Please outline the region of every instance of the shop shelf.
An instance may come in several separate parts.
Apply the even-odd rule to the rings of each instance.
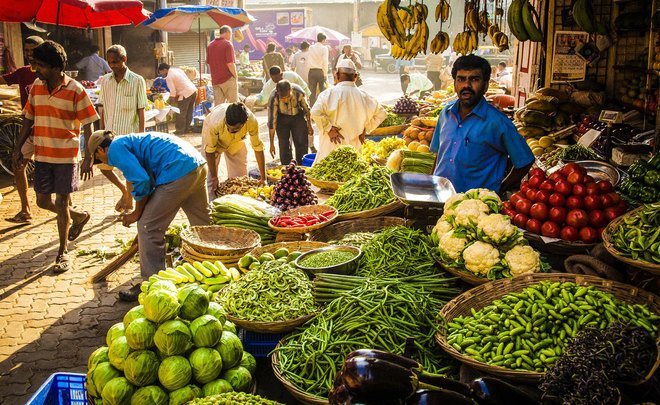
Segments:
[[[59,372],[51,375],[27,402],[26,405],[84,405],[88,404],[85,383],[86,378],[85,374],[75,373]]]

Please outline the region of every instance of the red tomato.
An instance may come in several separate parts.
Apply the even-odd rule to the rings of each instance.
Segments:
[[[542,221],[546,220],[546,219],[548,215],[548,208],[546,204],[537,202],[530,207],[529,215],[533,218]]]
[[[606,217],[608,222],[609,222],[620,216],[620,215],[615,207],[609,207],[604,210],[605,216]]]
[[[616,192],[609,192],[608,194],[612,200],[612,202],[614,206],[618,205],[621,201],[621,199],[620,195]]]
[[[560,238],[566,240],[570,241],[574,241],[578,239],[579,235],[579,234],[578,230],[574,227],[570,226],[566,226],[564,227],[563,227],[560,233]]]
[[[589,218],[587,212],[583,210],[579,209],[572,209],[567,213],[566,220],[567,224],[574,227],[578,229],[585,227],[588,223]]]
[[[572,194],[581,197],[583,197],[587,195],[586,188],[583,184],[574,184],[572,190]]]
[[[567,213],[567,209],[563,207],[551,207],[548,213],[548,219],[559,224],[563,224],[566,218]]]
[[[535,198],[536,192],[540,190],[533,188],[530,187],[527,191],[526,190],[525,196],[528,200],[533,201]]]
[[[518,213],[522,213],[526,215],[529,214],[530,209],[532,205],[531,201],[527,199],[520,199],[516,204],[516,210]]]
[[[554,191],[554,188],[555,182],[551,180],[546,180],[542,182],[539,188],[542,190],[550,192],[550,193]]]
[[[541,221],[540,221],[536,219],[529,219],[526,224],[526,228],[525,229],[530,232],[536,234],[540,234],[542,225]]]
[[[572,192],[572,185],[565,180],[561,180],[555,183],[555,192],[562,194],[566,196],[570,195]]]
[[[508,216],[511,218],[516,215],[516,213],[514,209],[502,207],[500,214]]]
[[[595,228],[605,227],[604,226],[609,222],[606,217],[604,211],[596,209],[594,210],[589,212],[589,225]]]
[[[528,183],[531,188],[538,189],[542,182],[543,182],[545,178],[540,176],[531,176],[528,181]]]
[[[584,183],[587,184],[594,183],[595,181],[595,180],[592,176],[587,174],[587,175],[584,176]]]
[[[544,171],[542,169],[538,168],[534,168],[530,170],[529,175],[530,177],[537,176],[542,177],[544,180],[546,176],[546,175]]]
[[[583,204],[583,202],[581,198],[577,196],[571,195],[566,200],[566,207],[569,209],[575,209],[582,208]]]
[[[612,206],[614,205],[613,202],[612,197],[608,194],[604,194],[600,195],[601,204],[603,208],[607,208]]]
[[[561,168],[561,172],[564,176],[568,177],[569,174],[575,171],[577,171],[582,172],[583,168],[579,165],[576,163],[572,162],[567,164]]]
[[[624,201],[622,200],[618,202],[614,207],[616,211],[619,216],[622,215],[627,212],[628,208],[627,203]]]
[[[595,243],[598,239],[598,234],[597,232],[594,228],[586,226],[588,227],[583,227],[579,232],[579,237],[582,242],[587,243]]]
[[[600,194],[600,192],[597,184],[595,183],[587,183],[585,187],[586,187],[586,194],[589,195],[596,195]]]
[[[596,183],[598,186],[601,193],[601,194],[610,193],[614,191],[614,188],[611,182],[607,180],[601,180]]]
[[[558,224],[552,221],[547,221],[542,224],[541,231],[541,233],[543,236],[556,238],[560,236],[560,228]]]
[[[519,200],[524,198],[524,194],[519,193],[521,192],[517,192],[511,195],[510,200],[509,200],[514,207],[515,205]]]
[[[562,194],[558,193],[554,192],[556,193],[551,194],[548,201],[550,205],[557,207],[558,206],[564,206],[566,202],[566,198]]]
[[[590,211],[593,210],[598,210],[601,206],[601,198],[597,195],[588,195],[583,198],[583,202],[585,209]]]
[[[568,184],[569,183],[573,185],[580,184],[584,183],[585,178],[583,174],[578,171],[572,171],[567,177]]]
[[[502,203],[502,209],[505,210],[512,210],[514,209],[514,205],[509,201],[506,201]]]
[[[533,200],[534,202],[541,203],[548,203],[550,194],[549,192],[542,190],[538,190],[535,194]]]
[[[560,180],[564,180],[566,179],[564,175],[559,171],[554,171],[549,177],[548,175],[548,179],[553,181],[556,182]]]
[[[529,188],[529,183],[527,181],[523,181],[525,182],[522,182],[520,188],[520,192],[524,194],[530,187]]]
[[[519,213],[513,217],[513,222],[517,227],[522,228],[524,229],[528,220],[528,218],[525,214]]]

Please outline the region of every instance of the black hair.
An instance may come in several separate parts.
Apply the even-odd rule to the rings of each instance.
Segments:
[[[267,52],[271,52],[275,51],[276,47],[274,43],[270,42],[272,43],[268,43],[266,50]]]
[[[248,44],[244,45],[243,49],[246,50],[247,50],[251,49],[250,45],[246,45]]]
[[[42,62],[53,68],[59,68],[63,71],[67,63],[67,55],[63,47],[58,43],[51,40],[46,40],[41,44],[34,48],[33,58]]]
[[[300,45],[300,49],[303,50],[308,49],[310,45],[307,41],[303,41]]]
[[[107,138],[106,138],[99,144],[99,148],[100,147],[104,149],[108,147],[109,147],[113,140],[112,136]]]
[[[400,75],[400,80],[402,84],[405,80],[410,80],[410,75],[405,73]]]
[[[160,63],[158,66],[158,71],[162,70],[166,70],[170,69],[170,65],[169,65],[166,63]]]
[[[278,95],[282,95],[289,94],[289,93],[291,89],[291,85],[289,81],[285,80],[280,80],[276,85],[276,90],[278,94]]]
[[[91,45],[89,48],[90,54],[93,54],[99,51],[100,49],[98,45]]]
[[[506,68],[506,62],[502,61],[498,63],[498,66],[502,66],[502,67]]]
[[[481,57],[471,54],[470,55],[462,56],[457,59],[454,63],[451,73],[453,78],[456,79],[457,74],[458,70],[473,70],[480,69],[482,72],[482,77],[485,82],[487,82],[490,80],[491,72],[491,67],[488,61]]]
[[[282,70],[280,66],[276,65],[269,67],[269,74],[272,75],[276,75],[282,73]]]
[[[326,35],[322,33],[318,33],[317,36],[317,42],[321,42],[327,39],[327,37]]]
[[[220,28],[219,33],[222,34],[232,31],[230,26],[226,25],[224,25]]]
[[[246,106],[241,102],[236,102],[230,104],[227,108],[225,116],[226,124],[232,126],[239,124],[244,124],[248,118],[248,114]]]

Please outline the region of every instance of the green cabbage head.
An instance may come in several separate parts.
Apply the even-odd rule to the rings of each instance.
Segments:
[[[98,364],[102,362],[109,362],[108,351],[108,347],[103,346],[98,348],[89,356],[87,364],[88,368],[88,371],[90,371]]]
[[[223,365],[223,371],[227,370],[237,365],[241,361],[243,352],[243,347],[239,338],[233,333],[227,331],[223,331],[220,341],[216,347],[216,350],[221,354]]]
[[[114,340],[119,337],[125,335],[125,328],[123,323],[117,323],[112,326],[109,329],[106,335],[106,345],[109,347]]]
[[[119,370],[123,371],[124,364],[125,360],[132,351],[128,344],[125,336],[122,336],[115,339],[112,343],[109,348],[108,356],[111,364]]]
[[[232,386],[226,380],[222,379],[218,379],[208,383],[203,386],[203,393],[205,397],[234,391]]]
[[[244,351],[240,362],[239,365],[246,368],[250,373],[251,375],[255,375],[257,365],[256,360],[251,354],[246,351]]]
[[[102,395],[103,405],[125,405],[129,404],[134,391],[134,387],[125,377],[117,377],[108,382],[103,389]]]
[[[224,325],[226,321],[226,312],[222,306],[219,303],[215,302],[210,302],[208,307],[207,314],[214,316],[214,317],[220,321],[220,323]]]
[[[133,352],[129,355],[124,363],[124,373],[126,378],[133,384],[140,387],[149,385],[155,382],[158,376],[159,361],[157,356],[153,351],[147,350],[141,350]]]
[[[87,389],[90,394],[95,397],[100,397],[106,384],[111,380],[122,375],[120,371],[113,367],[110,362],[102,362],[97,364],[94,368],[89,370],[87,374]]]
[[[138,389],[133,395],[131,399],[131,405],[168,405],[169,401],[169,396],[161,387],[154,385],[150,385]]]
[[[144,299],[144,310],[146,318],[154,322],[159,323],[176,318],[179,312],[180,305],[176,293],[165,290],[159,290],[148,293]]]
[[[158,370],[158,378],[162,386],[168,390],[173,391],[183,387],[189,383],[192,377],[192,370],[189,362],[185,357],[179,356],[173,356],[163,359]]]
[[[129,324],[125,331],[125,336],[130,347],[135,350],[148,349],[154,347],[154,336],[157,329],[157,325],[145,318],[138,318]]]
[[[173,281],[167,280],[158,280],[150,284],[148,290],[145,292],[149,293],[158,291],[162,290],[171,292],[176,294],[177,292],[177,288]]]
[[[191,384],[183,387],[174,391],[170,392],[169,399],[169,405],[181,405],[186,404],[194,399],[202,396],[202,390],[198,387]]]
[[[235,324],[230,321],[226,320],[223,326],[223,330],[226,331],[236,334],[237,334],[237,330]]]
[[[192,337],[188,326],[183,322],[179,320],[172,320],[165,322],[158,327],[154,336],[154,341],[156,346],[160,352],[167,356],[177,355],[182,354],[188,350],[192,345]]]
[[[179,316],[188,320],[196,319],[207,312],[209,304],[209,300],[207,292],[197,285],[195,284],[189,284],[179,290],[177,295],[181,306]]]
[[[222,370],[222,358],[216,349],[203,347],[195,350],[190,354],[189,359],[195,380],[200,383],[204,384],[214,380],[219,376]]]
[[[214,347],[219,341],[223,332],[222,324],[217,319],[211,315],[202,315],[190,323],[190,330],[192,334],[193,343],[198,347]]]
[[[143,305],[139,305],[130,309],[125,315],[123,319],[123,324],[126,329],[134,320],[142,318],[146,318]]]
[[[252,382],[252,377],[250,373],[245,367],[238,366],[228,370],[222,374],[221,378],[228,381],[235,391],[240,392],[247,392]]]

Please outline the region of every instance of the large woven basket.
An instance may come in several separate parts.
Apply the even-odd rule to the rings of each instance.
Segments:
[[[476,286],[490,282],[489,278],[481,277],[477,276],[471,273],[447,266],[445,266],[436,253],[432,253],[432,256],[435,260],[441,267],[445,271],[454,276],[459,278],[468,284]]]
[[[243,255],[244,254],[234,255],[226,255],[218,256],[210,255],[199,253],[193,250],[187,245],[183,244],[181,249],[181,253],[183,260],[190,263],[207,261],[221,261],[225,266],[230,267],[235,266]]]
[[[543,253],[552,255],[567,256],[578,254],[588,254],[589,249],[590,250],[597,245],[595,243],[590,244],[579,242],[573,242],[561,240],[555,242],[547,243],[538,235],[525,231],[524,236],[532,247]]]
[[[344,184],[344,182],[326,181],[318,179],[310,178],[312,177],[307,176],[307,178],[311,184],[319,188],[320,189],[325,190],[336,191],[340,186]]]
[[[566,273],[550,273],[548,274],[533,274],[498,280],[484,284],[469,290],[448,302],[440,311],[440,315],[448,322],[459,316],[471,316],[471,308],[479,310],[505,295],[512,292],[519,292],[525,288],[543,281],[573,282],[580,285],[593,286],[600,290],[611,294],[619,300],[634,304],[646,304],[652,312],[660,315],[660,297],[635,287],[621,283],[592,276]],[[435,337],[439,345],[450,355],[465,364],[481,371],[514,380],[528,382],[538,382],[545,373],[517,371],[480,362],[458,351],[446,341],[446,325],[440,324],[440,330]]]
[[[262,254],[267,253],[273,253],[278,250],[282,248],[286,248],[290,252],[298,251],[302,253],[319,248],[324,247],[329,245],[323,242],[305,241],[299,241],[297,242],[281,242],[255,248],[255,249],[250,252],[255,258],[259,258]]]
[[[373,209],[362,211],[339,214],[335,221],[343,221],[353,219],[374,217],[386,215],[404,207],[405,205],[397,199],[390,203]]]
[[[395,135],[402,134],[405,129],[410,125],[407,124],[398,125],[383,127],[379,127],[370,132],[367,136],[376,136],[391,135]]]
[[[216,225],[210,225],[208,226],[194,226],[184,229],[180,234],[182,241],[189,245],[197,252],[215,256],[244,254],[253,249],[260,244],[260,237],[257,232],[250,230],[238,228],[232,228]]]
[[[281,373],[279,369],[279,363],[277,353],[277,351],[274,351],[271,356],[272,369],[275,376],[278,380],[292,396],[302,404],[309,405],[328,405],[329,403],[328,399],[315,396],[307,393],[301,390],[286,379]],[[286,337],[277,344],[275,349],[279,348],[282,341],[286,339]]]
[[[270,322],[249,321],[237,318],[227,313],[227,319],[242,328],[249,331],[257,333],[283,333],[290,332],[314,317],[316,314],[310,314],[290,320]]]
[[[330,224],[337,218],[338,214],[336,209],[327,205],[318,204],[316,205],[312,205],[302,206],[288,210],[282,213],[281,216],[289,216],[294,217],[298,216],[314,214],[318,215],[330,211],[334,211],[333,215],[325,221],[310,226],[299,228],[295,228],[279,227],[272,224],[273,218],[268,223],[269,227],[279,233],[296,233],[303,234],[318,229],[320,229]]]
[[[311,241],[326,242],[342,239],[347,233],[366,232],[373,232],[378,231],[390,226],[394,226],[405,225],[405,219],[398,217],[384,216],[358,219],[348,221],[336,222],[324,228],[311,232],[308,239]]]
[[[608,252],[618,260],[623,262],[631,266],[636,267],[657,275],[660,275],[660,264],[656,264],[641,260],[637,260],[624,256],[614,245],[612,238],[612,236],[621,223],[627,218],[635,215],[645,207],[643,205],[611,221],[603,234],[603,245]]]

